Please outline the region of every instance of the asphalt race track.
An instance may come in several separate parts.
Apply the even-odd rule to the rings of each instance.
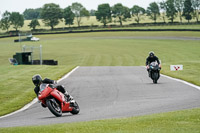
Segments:
[[[69,93],[72,95],[79,104],[81,110],[79,115],[72,115],[69,113],[65,114],[61,117],[55,117],[47,108],[43,108],[39,103],[34,104],[26,110],[10,116],[0,119],[0,127],[28,126],[33,125],[44,125],[49,124],[64,123],[96,120],[103,119],[116,118],[136,116],[156,113],[172,111],[200,107],[200,90],[197,89],[190,86],[165,77],[161,76],[157,84],[153,84],[151,79],[148,77],[147,72],[144,67],[125,67],[116,66],[111,67],[80,67],[75,71],[67,78],[58,84],[64,84]]]

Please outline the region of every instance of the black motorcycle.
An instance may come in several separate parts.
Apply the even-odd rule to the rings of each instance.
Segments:
[[[156,84],[160,76],[160,72],[161,68],[159,66],[157,62],[152,62],[151,64],[150,62],[149,69],[150,76],[149,74],[150,78],[154,81],[152,82]]]

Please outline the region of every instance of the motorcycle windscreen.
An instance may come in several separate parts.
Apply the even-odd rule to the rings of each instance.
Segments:
[[[40,86],[40,92],[41,92],[46,88],[48,84],[42,83]]]
[[[153,66],[157,66],[159,64],[157,62],[153,62],[149,65]]]
[[[49,95],[52,90],[49,86],[48,88],[48,84],[41,84],[40,87],[40,91],[38,96],[39,100],[41,100],[45,98]]]

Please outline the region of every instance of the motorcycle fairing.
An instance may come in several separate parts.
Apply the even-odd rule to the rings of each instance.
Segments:
[[[56,99],[61,103],[62,112],[68,112],[72,111],[72,109],[74,108],[70,107],[70,103],[66,102],[65,99],[64,95],[56,89],[57,90],[55,90],[51,92],[51,96],[52,96]]]

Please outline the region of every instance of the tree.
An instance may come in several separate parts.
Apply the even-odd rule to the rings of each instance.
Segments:
[[[147,6],[147,12],[146,10],[148,17],[149,15],[151,19],[154,20],[155,24],[158,17],[160,14],[160,12],[158,4],[156,2],[152,2],[152,4],[151,2],[148,8]]]
[[[109,4],[100,4],[102,5],[98,5],[98,8],[96,12],[95,11],[96,19],[105,25],[103,26],[106,26],[106,24],[112,21],[111,12],[111,8]]]
[[[131,8],[132,15],[136,17],[135,20],[139,25],[140,19],[140,17],[145,14],[145,9],[139,6],[135,5],[135,6],[132,7],[134,8]]]
[[[90,15],[88,10],[85,10],[87,9],[83,7],[82,4],[75,2],[76,3],[72,3],[71,9],[72,11],[75,15],[76,20],[79,28],[81,23],[82,17],[89,17]]]
[[[167,2],[163,1],[159,3],[161,11],[161,15],[164,22],[165,24],[166,22],[165,20],[166,16],[166,12],[167,8],[166,3]]]
[[[175,6],[178,12],[179,17],[180,19],[181,24],[182,22],[182,16],[184,5],[184,0],[175,0]]]
[[[174,20],[177,14],[176,15],[177,11],[175,7],[175,0],[167,0],[166,3],[166,12],[167,16],[169,19],[170,21],[171,19],[172,24]]]
[[[112,7],[112,11],[113,17],[117,19],[118,21],[119,23],[120,21],[120,26],[122,26],[122,22],[127,20],[127,18],[131,18],[130,11],[130,9],[129,8],[124,6],[120,3],[117,4],[116,4]]]
[[[93,10],[93,9],[89,11],[90,15],[91,16],[95,16],[96,10]]]
[[[200,0],[192,0],[191,3],[192,1],[192,6],[194,10],[194,17],[195,17],[197,22],[199,22],[200,6]]]
[[[70,6],[68,6],[68,7],[64,9],[64,14],[63,14],[65,21],[66,26],[68,23],[69,27],[71,25],[73,25],[73,23],[75,15],[72,11]]]
[[[4,14],[3,12],[2,18],[0,24],[0,26],[2,30],[6,30],[8,32],[9,29],[11,24],[10,19],[10,17],[11,13],[7,11],[6,10]]]
[[[193,11],[191,0],[185,0],[184,4],[183,15],[184,17],[185,15],[185,19],[188,20],[188,22],[188,24],[190,19],[191,20],[192,19],[192,15]]]
[[[14,30],[15,28],[17,32],[19,27],[20,28],[23,27],[24,23],[24,20],[23,15],[22,15],[18,12],[12,12],[10,16],[11,25],[12,23]]]
[[[42,8],[36,8],[35,11],[39,13],[38,19],[41,19],[41,16]]]
[[[31,9],[26,9],[23,13],[25,19],[27,20],[38,19],[40,15],[40,13],[39,9],[33,9],[29,8]]]
[[[42,9],[41,13],[41,17],[43,20],[43,21],[46,25],[51,27],[51,31],[52,30],[55,28],[53,27],[59,24],[59,20],[61,20],[63,16],[63,14],[61,8],[60,9],[59,5],[52,3],[48,4],[45,4]]]
[[[40,25],[37,19],[33,19],[28,26],[34,30],[35,30],[37,26],[41,26]]]

